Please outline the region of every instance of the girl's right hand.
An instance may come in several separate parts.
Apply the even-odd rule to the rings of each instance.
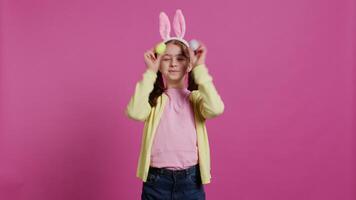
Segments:
[[[162,55],[158,54],[158,55],[156,58],[154,48],[151,48],[151,49],[145,52],[144,55],[144,60],[146,64],[147,68],[155,72],[158,72]]]

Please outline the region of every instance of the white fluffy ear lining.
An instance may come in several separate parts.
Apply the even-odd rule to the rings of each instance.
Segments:
[[[164,40],[166,40],[166,39],[170,38],[170,34],[171,28],[169,19],[167,15],[163,12],[161,12],[159,16],[160,22],[160,26],[159,26],[161,38]]]
[[[176,36],[180,38],[183,38],[185,34],[186,26],[184,17],[182,11],[179,9],[177,9],[174,17],[173,26]]]

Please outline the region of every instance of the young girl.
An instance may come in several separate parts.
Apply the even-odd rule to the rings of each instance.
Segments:
[[[183,15],[180,10],[177,10],[174,22],[177,37],[170,37],[167,19],[163,11],[160,16],[161,22],[161,35],[164,40],[166,47],[162,54],[156,55],[153,48],[144,53],[144,58],[147,68],[143,75],[143,79],[136,84],[135,92],[127,106],[126,113],[129,118],[145,122],[144,127],[140,153],[136,176],[143,181],[141,199],[180,199],[184,200],[195,199],[205,199],[204,184],[210,183],[211,176],[210,171],[210,154],[208,137],[205,123],[206,119],[212,118],[223,113],[224,109],[224,104],[216,90],[205,63],[207,48],[202,44],[194,51],[183,38],[185,28]]]

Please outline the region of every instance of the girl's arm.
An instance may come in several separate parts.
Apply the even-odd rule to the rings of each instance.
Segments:
[[[149,96],[154,87],[154,83],[156,79],[157,75],[153,70],[147,68],[143,75],[143,77],[140,81],[136,83],[134,94],[131,98],[129,102],[125,111],[125,113],[129,118],[140,121],[145,121],[146,119],[149,115],[151,110],[151,106],[149,103]]]
[[[160,62],[162,55],[155,55],[153,47],[144,53],[144,59],[147,66],[146,70],[143,75],[143,78],[136,85],[134,94],[131,98],[129,102],[125,111],[126,114],[129,118],[140,121],[145,121],[149,115],[151,111],[151,106],[149,103],[149,96],[152,91],[154,87],[154,84],[156,80]]]
[[[198,107],[201,115],[206,119],[212,118],[219,115],[223,113],[224,109],[224,104],[214,85],[212,79],[213,81],[212,76],[208,73],[208,69],[206,68],[205,64],[200,64],[198,65],[192,69],[193,77],[195,81],[198,85],[197,100]]]

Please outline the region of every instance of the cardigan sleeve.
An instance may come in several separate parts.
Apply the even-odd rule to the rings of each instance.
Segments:
[[[139,121],[145,121],[146,119],[149,115],[151,110],[151,106],[149,103],[149,96],[154,87],[154,84],[157,77],[157,74],[153,71],[149,69],[145,69],[147,70],[143,73],[142,79],[136,83],[134,94],[132,96],[126,108],[125,113],[129,118]]]
[[[206,119],[212,118],[217,116],[223,113],[224,109],[224,104],[213,83],[213,79],[212,77],[208,72],[208,70],[204,63],[193,68],[192,73],[193,73],[193,77],[195,81],[198,85],[197,99],[196,102],[197,102],[200,114]]]

